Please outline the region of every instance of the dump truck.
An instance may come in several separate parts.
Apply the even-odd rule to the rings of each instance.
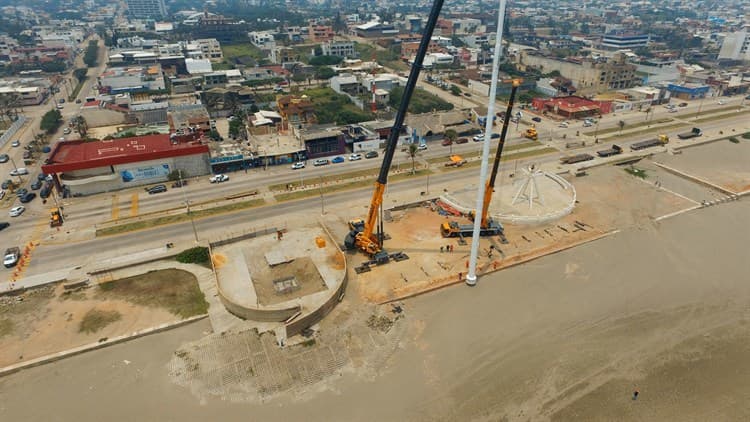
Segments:
[[[670,141],[667,135],[661,134],[657,138],[649,140],[639,142],[635,143],[630,146],[631,150],[635,151],[644,149],[656,146],[661,146],[666,144]]]
[[[597,151],[597,155],[601,157],[607,157],[617,155],[621,153],[623,151],[621,147],[617,145],[612,145],[612,147],[608,149]]]
[[[678,134],[678,138],[683,139],[690,139],[690,138],[702,136],[702,132],[700,128],[694,127],[693,127],[691,131]]]
[[[532,140],[536,140],[538,139],[538,135],[537,130],[533,127],[531,127],[526,130],[523,135],[524,137]]]
[[[446,168],[447,167],[451,167],[456,166],[454,167],[459,167],[466,163],[466,159],[465,161],[461,156],[457,155],[453,155],[449,157],[449,161],[445,163]]]
[[[561,163],[564,164],[572,164],[585,161],[593,160],[595,157],[591,155],[586,153],[581,153],[583,154],[579,154],[572,156],[564,157],[560,159]]]

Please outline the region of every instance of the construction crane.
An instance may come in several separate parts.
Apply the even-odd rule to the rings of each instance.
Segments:
[[[486,183],[481,214],[480,236],[503,236],[503,228],[502,224],[493,220],[489,215],[489,205],[491,201],[501,157],[506,137],[516,92],[523,79],[510,79],[508,80],[503,80],[503,83],[511,83],[512,87],[505,115],[491,174],[489,179]],[[462,225],[455,221],[441,223],[441,234],[445,237],[469,237],[473,235],[473,224]],[[476,218],[474,212],[469,212],[471,219]]]
[[[382,204],[388,175],[411,97],[415,88],[430,41],[443,4],[443,0],[434,0],[421,40],[420,44],[415,56],[399,107],[396,114],[394,122],[388,137],[383,160],[369,207],[368,213],[364,221],[358,220],[349,223],[350,231],[345,240],[345,247],[350,250],[357,249],[367,254],[374,259],[375,263],[380,264],[388,262],[390,258],[387,252],[383,250],[383,237],[382,218],[378,219],[378,214],[382,213]],[[375,231],[378,221],[381,222],[376,233]]]

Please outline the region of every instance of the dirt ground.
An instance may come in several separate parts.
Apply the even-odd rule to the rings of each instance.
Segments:
[[[72,292],[65,291],[61,285],[31,290],[18,296],[5,296],[0,299],[0,366],[5,366],[87,344],[96,342],[103,338],[110,338],[181,319],[181,317],[169,311],[170,295],[163,289],[150,292],[156,295],[160,295],[163,306],[150,306],[142,304],[141,300],[130,296],[129,289],[103,292],[95,286]],[[120,319],[110,323],[93,332],[80,332],[80,325],[85,315],[92,310],[120,313]],[[159,272],[153,272],[149,276],[158,276]],[[193,276],[193,282],[197,284]]]
[[[663,215],[691,207],[694,203],[628,174],[621,167],[603,167],[591,171],[589,176],[571,179],[577,189],[578,203],[571,214],[556,221],[539,225],[505,224],[505,233],[509,243],[503,245],[498,238],[481,238],[478,264],[479,274],[503,269],[560,250],[602,237],[611,232],[642,224]],[[455,219],[465,224],[470,223],[466,218],[444,217],[424,206],[391,213],[392,221],[385,223],[385,230],[392,238],[386,241],[386,248],[396,248],[410,256],[409,260],[391,263],[368,273],[353,275],[358,281],[359,293],[365,300],[378,303],[405,298],[421,292],[460,282],[459,275],[466,276],[470,251],[470,240],[463,245],[456,238],[446,239],[439,234],[439,227],[442,222]],[[355,266],[365,258],[360,255],[351,254],[351,260]],[[453,253],[440,253],[440,246],[453,245]],[[495,249],[490,257],[491,245]]]
[[[696,147],[683,149],[681,154],[672,156],[666,155],[659,155],[655,160],[681,171],[708,181],[736,193],[740,193],[750,190],[750,140],[737,136],[739,143],[733,143],[727,140],[720,141]]]
[[[277,265],[273,267],[265,266],[258,268],[253,268],[253,276],[252,281],[255,291],[260,303],[264,305],[271,305],[285,302],[293,298],[301,297],[327,289],[325,284],[313,261],[307,257],[296,258],[290,262]],[[274,286],[274,281],[287,279],[292,277],[299,287],[284,293],[277,292]]]

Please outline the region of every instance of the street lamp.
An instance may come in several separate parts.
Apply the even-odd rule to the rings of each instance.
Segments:
[[[324,198],[322,189],[323,181],[322,176],[319,176],[320,180],[319,185],[319,191],[321,203],[321,215],[325,214],[324,205]]]
[[[183,194],[183,198],[186,206],[186,213],[190,219],[192,227],[196,245],[199,241],[197,231],[194,221],[194,219],[191,213],[189,205],[189,201],[187,197],[187,188],[183,181],[181,169],[177,169],[180,186],[182,190]]]

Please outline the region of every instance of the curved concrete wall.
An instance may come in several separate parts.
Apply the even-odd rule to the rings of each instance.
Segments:
[[[220,283],[212,260],[211,261],[212,269],[220,299],[222,303],[228,311],[239,318],[265,322],[282,322],[290,318],[301,311],[301,308],[297,305],[285,308],[264,307],[263,309],[254,306],[233,301],[223,290]],[[209,242],[209,252],[212,257],[213,255],[211,244]]]
[[[337,288],[331,291],[330,295],[321,306],[309,313],[301,316],[286,325],[286,336],[287,338],[301,333],[304,329],[310,327],[324,318],[343,298],[348,280],[348,269],[345,254],[336,243],[336,247],[344,263],[344,275]],[[320,225],[329,237],[329,239],[333,239],[333,237],[325,225],[321,223]]]

